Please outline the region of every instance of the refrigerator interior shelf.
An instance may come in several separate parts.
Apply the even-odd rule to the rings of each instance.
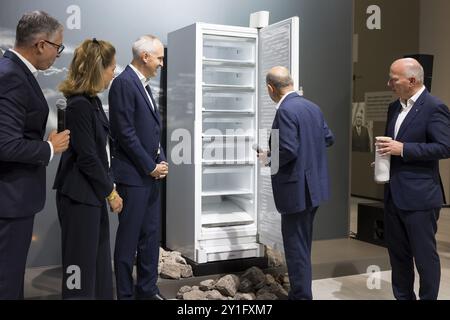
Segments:
[[[202,108],[202,111],[205,113],[215,113],[220,114],[224,113],[237,114],[254,115],[256,113],[251,109],[236,110],[222,109],[212,109]]]
[[[255,91],[254,86],[236,85],[215,84],[207,83],[203,83],[203,86],[205,90],[227,90],[246,91]]]
[[[244,140],[253,140],[254,138],[253,136],[245,135],[202,135],[202,140],[205,142],[211,141],[212,142],[214,138],[214,140],[219,139],[223,141],[225,138],[225,142],[227,138],[244,138]]]
[[[255,66],[255,62],[250,60],[247,61],[239,60],[221,59],[203,58],[203,64],[205,65],[218,66],[228,66],[249,67],[253,67]]]
[[[254,222],[253,217],[237,205],[231,201],[227,200],[220,203],[207,203],[203,204],[202,213],[202,227],[213,227],[233,225],[239,225],[250,224]]]
[[[210,175],[208,174],[213,174],[213,175],[221,173],[230,174],[241,174],[250,172],[247,170],[252,168],[249,167],[248,169],[247,166],[237,166],[235,167],[230,167],[212,168],[204,169],[203,174]]]
[[[240,159],[234,160],[202,160],[202,164],[205,165],[209,166],[222,165],[237,165],[241,164],[250,165],[254,165],[255,163],[254,161],[250,161],[246,159]]]
[[[203,191],[201,195],[202,195],[202,197],[216,196],[227,195],[242,195],[253,194],[253,191],[250,189],[240,189],[234,188],[236,189],[230,189],[228,190],[224,189],[220,189],[208,191]]]

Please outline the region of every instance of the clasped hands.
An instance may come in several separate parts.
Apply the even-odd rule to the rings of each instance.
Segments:
[[[107,198],[108,201],[111,209],[113,213],[119,213],[122,211],[123,205],[123,200],[117,192],[115,188],[114,188],[110,195]]]
[[[168,163],[164,161],[163,161],[156,165],[156,167],[152,173],[150,173],[151,176],[157,180],[163,179],[167,176],[168,172]]]

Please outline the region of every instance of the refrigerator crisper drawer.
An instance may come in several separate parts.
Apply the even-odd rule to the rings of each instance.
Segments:
[[[250,237],[256,237],[257,233],[257,227],[256,223],[246,225],[242,225],[226,226],[214,228],[208,227],[202,227],[199,237],[199,242],[206,246],[208,243],[210,246],[225,245],[224,243],[217,243],[218,239],[228,239],[228,241],[232,241],[234,243],[226,243],[229,244],[242,244],[242,239],[246,239]]]
[[[202,130],[204,136],[239,135],[248,135],[253,136],[254,132],[254,117],[226,117],[208,116],[204,115],[202,124],[203,126]]]
[[[204,167],[202,171],[202,196],[234,195],[245,194],[254,194],[254,167],[249,165],[250,166],[224,166]]]
[[[254,160],[254,155],[255,151],[253,151],[252,146],[253,140],[248,137],[220,137],[203,138],[203,142],[202,159],[204,164],[251,164]]]
[[[223,86],[244,87],[248,87],[255,88],[255,68],[229,68],[223,67],[209,66],[203,65],[203,84],[206,86]]]
[[[252,195],[244,195],[240,196],[224,196],[202,197],[202,212],[201,219],[202,227],[209,228],[222,227],[251,224],[255,222],[254,215],[254,203]]]
[[[262,256],[263,251],[260,244],[256,243],[248,244],[229,246],[222,246],[202,248],[197,251],[198,261],[199,263],[208,262],[226,260],[248,258],[254,257],[258,257]]]
[[[203,111],[218,112],[240,112],[255,113],[255,97],[253,93],[233,93],[211,92],[205,92],[203,95]]]
[[[252,38],[245,38],[225,36],[208,35],[204,35],[203,40],[203,57],[206,59],[229,60],[234,61],[251,62],[255,63],[256,44],[256,40]]]

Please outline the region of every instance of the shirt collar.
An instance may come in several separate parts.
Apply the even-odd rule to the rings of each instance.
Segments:
[[[145,77],[136,67],[131,64],[129,64],[130,68],[136,73],[139,79],[145,88],[150,83],[150,79],[145,78]]]
[[[277,111],[278,110],[280,106],[286,97],[290,94],[294,92],[297,92],[295,91],[290,91],[286,93],[280,100],[276,106]]]
[[[33,64],[32,64],[24,57],[16,51],[12,49],[9,49],[9,51],[13,52],[27,67],[33,75],[37,79],[38,71],[34,66]]]
[[[421,86],[423,87],[417,91],[412,97],[407,100],[406,105],[403,100],[400,99],[400,102],[403,110],[404,110],[413,106],[423,92],[424,92],[426,88],[425,86]]]

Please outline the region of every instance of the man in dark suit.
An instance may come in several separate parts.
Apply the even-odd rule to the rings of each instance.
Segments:
[[[163,66],[164,48],[160,40],[153,36],[147,35],[139,38],[133,45],[133,61],[113,82],[109,95],[110,118],[112,135],[115,141],[112,166],[118,193],[123,197],[124,204],[122,212],[119,216],[119,225],[116,238],[114,261],[118,299],[150,299],[159,300],[163,299],[156,284],[158,277],[159,249],[160,237],[160,182],[168,173],[168,167],[163,150],[160,144],[162,128],[162,123],[159,111],[149,86],[149,79],[156,76],[158,68]],[[132,275],[134,259],[137,251],[137,283],[134,289]]]
[[[363,116],[362,112],[357,112],[355,116],[355,124],[352,129],[352,151],[365,152],[371,152],[371,146],[369,133],[367,127],[363,125]]]
[[[59,22],[44,12],[37,11],[23,15],[18,24],[14,49],[7,50],[0,60],[0,234],[0,299],[23,299],[23,282],[27,255],[32,235],[34,215],[44,208],[46,184],[46,167],[56,153],[61,153],[67,149],[69,142],[69,132],[65,131],[61,133],[51,132],[47,141],[43,141],[49,109],[41,89],[36,79],[38,70],[47,70],[63,50],[63,27]]]
[[[274,67],[268,73],[266,79],[267,86],[270,97],[277,104],[277,111],[272,125],[271,146],[272,189],[276,206],[281,215],[283,241],[291,288],[288,298],[293,300],[312,299],[312,290],[311,251],[313,222],[315,214],[320,204],[329,199],[329,189],[326,148],[334,144],[334,138],[324,119],[322,112],[318,106],[299,95],[293,88],[293,81],[287,69],[283,67]]]
[[[447,106],[428,92],[423,84],[424,74],[422,66],[414,59],[407,58],[395,61],[391,66],[388,85],[400,99],[389,105],[385,136],[393,137],[393,141],[380,141],[376,143],[380,154],[391,154],[390,181],[385,187],[384,203],[385,209],[385,232],[392,270],[392,283],[394,296],[398,299],[417,299],[414,290],[414,261],[420,277],[420,286],[419,295],[420,299],[437,299],[440,281],[440,262],[436,247],[435,236],[440,209],[444,203],[443,192],[439,170],[439,159],[450,158],[450,115]]]

